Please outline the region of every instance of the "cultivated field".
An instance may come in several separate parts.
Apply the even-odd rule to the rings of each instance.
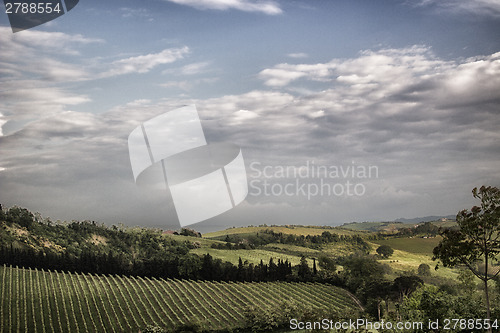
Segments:
[[[432,252],[434,248],[438,245],[442,238],[440,235],[435,237],[427,238],[415,237],[411,238],[407,237],[397,238],[392,238],[381,240],[371,241],[374,243],[381,245],[388,245],[394,249],[403,251],[413,253],[427,254],[432,256]]]
[[[259,249],[247,250],[243,249],[237,250],[231,250],[207,248],[199,248],[189,251],[192,253],[200,255],[209,254],[215,258],[230,262],[235,265],[238,265],[239,259],[240,257],[244,263],[246,261],[251,264],[258,265],[262,259],[264,264],[268,264],[271,257],[276,264],[279,258],[284,261],[287,260],[294,266],[300,263],[301,256],[275,252],[270,250]],[[312,267],[312,260],[308,260],[309,265]]]
[[[234,283],[162,279],[66,273],[14,268],[9,266],[0,266],[0,332],[135,332],[150,325],[168,328],[183,324],[196,323],[208,329],[239,327],[244,325],[244,311],[248,304],[262,309],[279,306],[284,301],[295,301],[312,307],[344,310],[359,308],[351,297],[345,290],[325,284],[284,282]]]
[[[327,231],[341,235],[349,235],[360,234],[360,232],[345,229],[336,227],[324,227],[310,226],[312,227],[304,226],[261,226],[259,227],[247,227],[231,228],[219,231],[203,234],[203,238],[219,239],[224,236],[228,235],[239,234],[254,234],[258,232],[263,232],[267,230],[271,230],[276,233],[290,234],[297,235],[304,235],[302,236],[312,235],[310,236],[320,235],[324,232]]]

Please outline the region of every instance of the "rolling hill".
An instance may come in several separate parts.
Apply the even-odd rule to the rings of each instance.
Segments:
[[[251,305],[261,311],[278,306],[284,302],[302,304],[311,308],[356,312],[360,309],[358,305],[347,291],[327,284],[291,282],[258,282],[236,283],[131,277],[112,275],[75,274],[50,271],[17,268],[0,265],[0,332],[136,332],[150,325],[170,329],[184,325],[195,326],[210,330],[228,329],[246,326],[245,311]]]

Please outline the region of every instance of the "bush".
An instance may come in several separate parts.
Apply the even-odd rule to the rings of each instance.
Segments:
[[[419,265],[418,270],[418,275],[421,276],[429,276],[431,275],[430,270],[430,266],[424,263],[423,263]]]
[[[9,224],[15,223],[21,226],[29,229],[33,224],[34,222],[34,215],[26,209],[15,206],[8,210],[6,214],[5,219]]]
[[[376,250],[376,252],[380,255],[385,258],[389,258],[394,252],[394,251],[390,246],[386,245],[380,245]]]

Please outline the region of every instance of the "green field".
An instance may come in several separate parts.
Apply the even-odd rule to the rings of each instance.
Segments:
[[[279,306],[283,301],[294,301],[315,308],[323,308],[343,310],[355,310],[360,309],[348,292],[342,289],[326,284],[289,282],[234,283],[128,277],[109,275],[78,274],[13,268],[8,266],[0,266],[0,332],[136,332],[150,325],[168,328],[190,323],[196,323],[207,329],[236,328],[244,325],[244,310],[249,305],[262,309]]]
[[[379,245],[389,245],[394,249],[394,253],[387,259],[380,259],[379,262],[390,266],[396,274],[398,273],[410,271],[416,274],[420,264],[428,264],[431,268],[431,275],[447,279],[456,279],[458,272],[456,269],[446,268],[441,265],[438,271],[434,269],[437,263],[438,262],[432,260],[432,250],[439,242],[440,236],[433,238],[394,238],[372,241],[372,254],[376,254],[376,250]]]
[[[306,247],[289,244],[273,243],[266,244],[266,245],[262,247],[267,250],[276,252],[283,253],[293,254],[299,256],[305,255],[306,256],[317,256],[321,251],[314,249],[313,249]]]
[[[380,245],[387,245],[395,249],[411,253],[427,254],[432,256],[432,251],[438,244],[442,238],[441,236],[437,236],[432,238],[424,238],[416,237],[410,238],[406,237],[402,238],[392,238],[381,240],[377,240],[372,242]]]
[[[226,235],[239,234],[254,234],[258,232],[263,232],[267,230],[271,230],[276,233],[290,234],[297,235],[305,235],[303,236],[312,235],[320,235],[324,232],[327,231],[341,235],[349,235],[360,234],[360,232],[345,229],[336,227],[318,227],[310,226],[312,227],[302,226],[260,226],[258,227],[247,227],[231,228],[219,231],[204,234],[203,237],[206,238],[216,238],[221,237]]]
[[[342,225],[342,228],[350,230],[359,231],[364,231],[377,232],[381,231],[392,232],[397,232],[398,229],[405,228],[409,228],[414,226],[416,224],[407,224],[391,222],[363,222],[359,223],[351,223]]]
[[[200,255],[209,254],[215,258],[230,262],[235,265],[238,265],[239,259],[240,257],[244,263],[245,260],[250,264],[258,265],[262,259],[263,263],[267,264],[272,256],[274,262],[277,263],[278,259],[287,260],[293,265],[298,265],[300,262],[301,256],[294,255],[274,252],[270,250],[260,249],[247,250],[243,249],[239,250],[231,250],[207,248],[200,248],[196,249],[193,249],[189,252]],[[312,261],[308,263],[312,268]]]

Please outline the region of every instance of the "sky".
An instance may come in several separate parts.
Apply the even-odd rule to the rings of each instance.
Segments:
[[[174,202],[165,191],[141,186],[134,181],[127,143],[128,135],[145,121],[186,105],[196,105],[206,140],[210,144],[231,143],[240,147],[245,162],[249,193],[242,203],[222,214],[191,226],[202,232],[239,225],[284,224],[338,225],[354,221],[383,221],[432,215],[453,215],[478,203],[471,197],[472,188],[483,185],[500,186],[500,3],[496,0],[316,0],[111,0],[107,1],[81,0],[75,8],[57,19],[31,29],[13,33],[4,9],[0,15],[0,202],[5,209],[18,204],[53,220],[92,220],[109,225],[143,226],[178,229]]]

